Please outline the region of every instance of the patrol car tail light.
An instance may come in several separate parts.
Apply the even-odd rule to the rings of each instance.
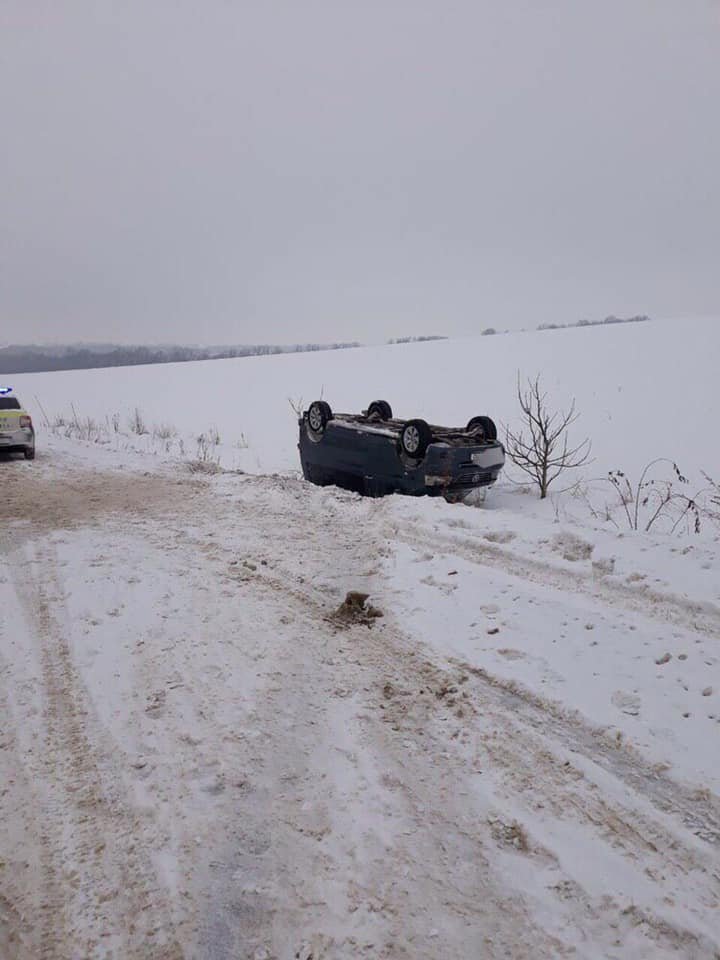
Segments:
[[[19,422],[20,428],[32,428],[32,418],[28,415],[20,415]]]

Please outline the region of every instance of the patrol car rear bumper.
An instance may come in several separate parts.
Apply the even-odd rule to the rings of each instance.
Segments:
[[[33,447],[35,443],[34,433],[32,429],[21,429],[16,431],[0,433],[0,451],[5,452],[20,452]]]

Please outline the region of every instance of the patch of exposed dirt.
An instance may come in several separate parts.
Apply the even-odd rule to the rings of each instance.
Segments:
[[[370,595],[357,591],[349,591],[343,603],[338,606],[332,615],[332,621],[341,625],[347,626],[355,624],[372,625],[374,621],[384,616],[383,612],[372,604],[368,603]]]

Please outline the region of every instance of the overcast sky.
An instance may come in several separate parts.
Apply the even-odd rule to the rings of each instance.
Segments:
[[[410,333],[469,334],[491,325],[501,328],[642,312],[657,316],[720,315],[720,1],[704,0],[200,0],[0,0],[0,341],[67,340],[234,342],[358,339],[367,342]]]

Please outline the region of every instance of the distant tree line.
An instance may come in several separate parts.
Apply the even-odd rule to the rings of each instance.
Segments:
[[[360,346],[356,341],[347,343],[274,345],[263,344],[213,348],[203,348],[172,346],[154,348],[141,346],[110,346],[101,348],[73,347],[40,348],[35,346],[11,346],[0,349],[0,375],[33,372],[49,372],[66,370],[181,362],[215,359],[273,355],[278,354],[344,349]]]
[[[0,348],[0,375],[151,364],[245,357],[354,348],[362,345],[356,341],[325,344],[311,343],[283,345],[267,344],[209,347],[166,345],[154,347],[140,346],[122,346],[114,344],[62,345],[47,347],[32,345],[10,345]],[[545,323],[538,325],[537,330],[547,330],[649,321],[649,317],[643,315],[621,318],[612,315],[600,320],[580,320],[574,323]],[[446,335],[420,335],[389,339],[387,344],[400,344],[446,340]],[[491,326],[481,330],[485,336],[508,331],[499,331]]]
[[[651,319],[645,315],[638,315],[625,318],[621,318],[611,315],[601,320],[591,320],[583,319],[573,323],[562,324],[550,323],[540,324],[536,330],[549,330],[562,329],[576,327],[585,327],[612,324],[646,322]]]
[[[624,318],[619,318],[613,315],[611,315],[601,320],[592,320],[584,319],[570,323],[541,323],[536,329],[540,331],[583,327],[587,327],[611,324],[645,322],[651,319],[645,315],[640,315]],[[487,327],[480,332],[482,336],[494,335],[503,333],[518,332],[528,332],[525,328],[513,331],[509,330],[499,330],[493,327]]]
[[[423,342],[445,340],[449,338],[445,336],[435,335],[427,335],[423,336],[410,336],[390,339],[386,342],[389,344],[401,344],[417,342]]]

